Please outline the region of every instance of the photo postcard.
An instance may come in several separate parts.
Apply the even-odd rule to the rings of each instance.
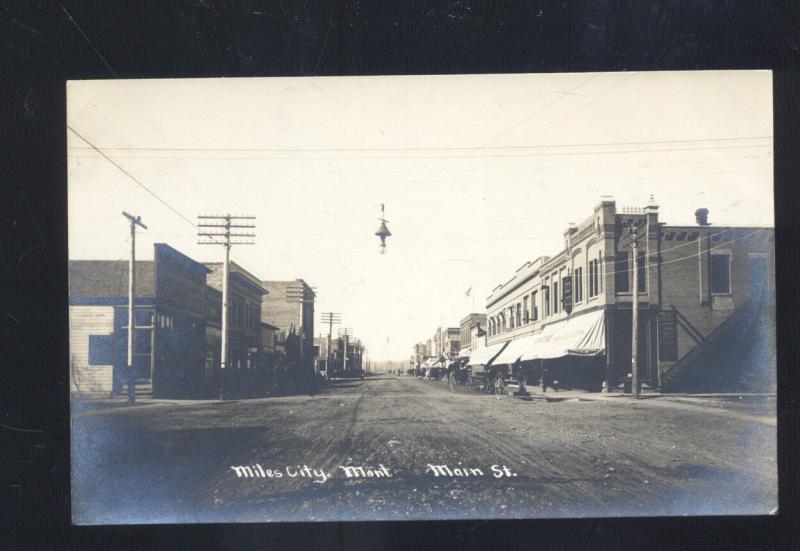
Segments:
[[[772,76],[768,70],[604,73],[68,81],[67,92],[69,312],[72,522],[80,525],[125,524],[733,515],[777,514],[777,454]]]

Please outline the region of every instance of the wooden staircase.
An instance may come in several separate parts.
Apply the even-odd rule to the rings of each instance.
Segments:
[[[770,351],[773,355],[771,359],[774,363],[774,335],[770,332],[774,324],[774,305],[771,301],[750,299],[735,310],[730,316],[671,367],[661,373],[661,392],[692,392],[761,391],[773,381],[763,381],[763,373],[753,376],[754,371],[758,372],[765,364],[770,364]]]

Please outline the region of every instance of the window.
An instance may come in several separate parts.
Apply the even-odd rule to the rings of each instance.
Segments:
[[[637,290],[639,293],[646,292],[647,288],[646,267],[646,253],[643,251],[638,251],[637,256],[637,282],[638,288]]]
[[[529,303],[529,297],[527,294],[523,299],[523,322],[526,324],[530,322]]]
[[[575,269],[574,274],[573,286],[574,300],[575,303],[580,303],[582,300],[582,284],[583,280],[582,267],[580,267]]]
[[[113,364],[113,335],[89,335],[89,357],[88,361],[89,365],[109,365]]]
[[[515,316],[514,315],[514,310],[513,305],[508,308],[509,310],[509,327],[510,329],[514,327]]]
[[[729,254],[716,254],[712,253],[711,258],[711,266],[710,270],[711,282],[711,294],[731,294],[731,283],[730,264],[731,258]]]
[[[516,309],[516,324],[518,327],[521,326],[521,304],[517,302]]]
[[[548,286],[543,287],[544,316],[547,317],[550,315],[550,290]]]
[[[595,271],[595,260],[590,260],[588,266],[588,291],[589,297],[593,297],[597,294],[596,290]]]
[[[603,289],[603,268],[602,251],[598,251],[598,258],[596,262],[596,270],[595,268],[596,273],[597,283],[596,287],[598,295]]]
[[[617,252],[615,263],[615,284],[616,292],[619,293],[630,292],[628,260],[629,253],[626,251]]]
[[[552,285],[553,293],[552,299],[553,313],[558,313],[559,309],[558,281],[553,281]]]
[[[538,320],[538,305],[537,301],[538,297],[538,291],[534,291],[531,296],[531,307],[532,321]]]

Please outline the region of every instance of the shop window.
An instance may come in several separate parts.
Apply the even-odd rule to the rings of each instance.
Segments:
[[[149,355],[151,352],[151,347],[152,343],[150,330],[137,330],[134,334],[134,353],[137,355]]]
[[[113,364],[113,335],[89,335],[89,357],[88,361],[89,365],[109,365]]]
[[[730,271],[731,263],[731,258],[729,254],[716,254],[712,253],[711,258],[711,294],[731,294],[731,275]]]

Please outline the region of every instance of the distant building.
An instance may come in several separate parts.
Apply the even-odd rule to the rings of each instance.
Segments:
[[[262,333],[261,306],[263,297],[269,293],[261,284],[257,277],[236,263],[232,261],[229,264],[229,271],[228,350],[228,367],[235,370],[251,369],[255,368],[253,355],[261,350],[263,338]],[[215,302],[217,295],[221,301],[223,270],[223,263],[207,263],[204,265],[211,270],[207,277],[207,284],[214,291],[213,295]],[[212,308],[215,318],[210,321],[214,326],[221,325],[221,303],[219,309]],[[219,348],[220,344],[215,342],[213,346]]]
[[[460,335],[460,327],[451,327],[442,330],[443,344],[442,354],[449,359],[458,358],[461,344]]]
[[[485,332],[486,326],[486,321],[487,317],[485,313],[471,313],[461,320],[460,325],[460,348],[459,355],[463,357],[468,357],[473,349],[473,341],[477,336],[477,330],[482,328]]]
[[[638,278],[639,328],[637,359],[640,383],[665,390],[735,388],[748,364],[774,365],[774,230],[769,228],[709,226],[706,209],[697,209],[697,226],[672,226],[659,222],[658,207],[653,201],[645,207],[617,210],[614,200],[602,200],[585,221],[564,231],[564,248],[552,257],[541,257],[520,267],[511,279],[496,287],[487,299],[488,349],[497,355],[491,365],[511,365],[520,360],[526,368],[546,367],[565,383],[598,389],[602,380],[615,389],[628,381],[631,370],[632,280]],[[632,223],[639,224],[638,269],[633,273],[632,251],[625,227]],[[766,389],[774,384],[774,379],[758,383]]]
[[[298,350],[303,359],[297,358],[305,369],[312,369],[315,363],[314,344],[314,307],[316,295],[310,285],[301,279],[286,281],[262,281],[261,284],[268,292],[261,302],[261,316],[264,321],[277,328],[276,333],[279,341],[285,341],[292,331],[299,339]]]

